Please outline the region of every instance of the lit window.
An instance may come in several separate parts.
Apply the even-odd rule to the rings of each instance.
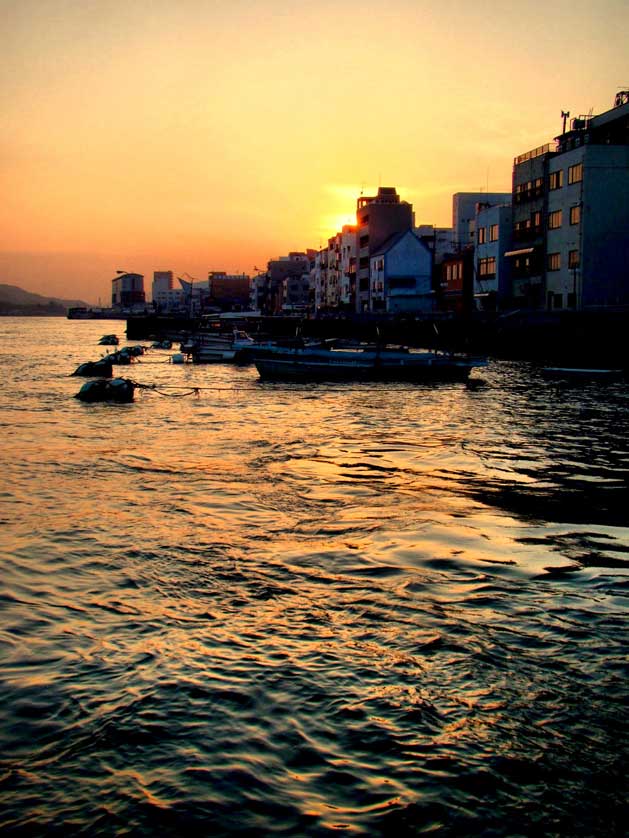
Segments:
[[[580,223],[581,209],[580,205],[575,205],[570,208],[570,224],[573,225]]]
[[[548,256],[548,271],[555,271],[561,269],[561,260],[560,253],[549,253]]]
[[[494,224],[490,226],[490,234],[489,239],[492,243],[498,240],[499,229],[499,225],[498,224]]]
[[[568,172],[568,183],[571,184],[583,181],[583,165],[584,164],[580,163],[569,167]]]
[[[573,269],[579,267],[580,263],[579,250],[571,250],[568,254],[568,268]]]
[[[487,257],[479,260],[479,266],[478,270],[479,276],[484,277],[495,277],[496,271],[496,257]]]
[[[478,244],[482,244],[486,242],[486,228],[484,227],[479,227],[478,232]]]
[[[558,170],[560,171],[550,173],[549,178],[549,190],[555,190],[561,188],[563,185],[563,170]]]
[[[549,213],[548,220],[548,229],[557,229],[561,227],[562,223],[562,210],[557,210]]]

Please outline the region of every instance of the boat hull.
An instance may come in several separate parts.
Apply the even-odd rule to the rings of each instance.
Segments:
[[[231,363],[235,361],[236,355],[236,350],[229,348],[207,347],[201,346],[192,352],[192,359],[194,363]]]
[[[329,351],[313,352],[302,352],[298,350],[255,355],[254,362],[262,380],[287,381],[402,381],[411,382],[434,381],[465,381],[474,367],[486,365],[486,361],[429,353],[406,354],[350,353]]]

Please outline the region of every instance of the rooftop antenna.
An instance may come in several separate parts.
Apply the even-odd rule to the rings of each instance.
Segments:
[[[565,111],[561,110],[561,116],[563,120],[563,124],[562,133],[566,133],[566,123],[567,119],[571,116],[569,111]]]

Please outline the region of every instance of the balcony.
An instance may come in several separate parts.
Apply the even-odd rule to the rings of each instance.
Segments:
[[[514,165],[518,165],[522,163],[536,158],[545,154],[555,153],[556,149],[556,143],[549,143],[520,155],[514,159]]]

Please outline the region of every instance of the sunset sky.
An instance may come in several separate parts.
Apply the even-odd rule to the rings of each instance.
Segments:
[[[0,72],[1,136],[0,281],[43,294],[107,302],[116,268],[144,273],[147,292],[155,268],[205,278],[209,269],[249,273],[287,251],[319,246],[342,225],[353,220],[357,195],[387,184],[413,204],[417,223],[451,224],[451,195],[458,191],[510,191],[512,157],[551,139],[561,131],[561,109],[576,114],[609,110],[618,88],[629,88],[628,11],[626,0],[526,0],[515,5],[488,0],[409,0],[324,2],[261,0],[6,0],[2,3],[3,53]]]

